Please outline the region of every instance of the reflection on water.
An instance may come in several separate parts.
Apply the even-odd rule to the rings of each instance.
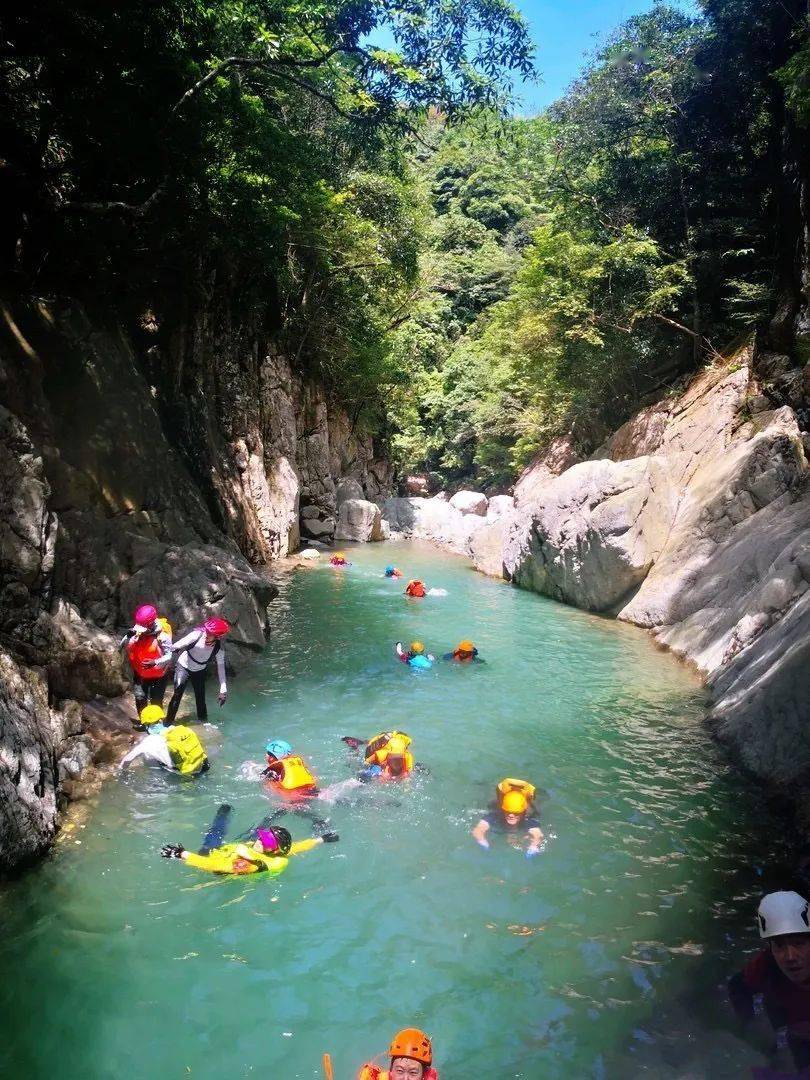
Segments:
[[[443,1076],[519,1077],[740,1076],[762,1059],[735,1037],[717,987],[751,947],[757,868],[775,854],[758,840],[770,832],[767,812],[728,768],[699,725],[703,694],[691,676],[636,630],[568,609],[475,575],[464,562],[423,547],[354,548],[348,571],[319,566],[288,579],[273,609],[274,630],[268,654],[233,684],[212,771],[193,785],[143,771],[107,788],[90,823],[49,862],[0,896],[4,973],[0,1052],[18,1076],[82,1077],[319,1077],[322,1051],[331,1051],[339,1077],[348,1077],[401,1026],[418,1023],[432,1033]],[[268,737],[285,737],[310,761],[323,787],[351,776],[357,765],[340,736],[367,736],[392,725],[406,729],[429,772],[404,785],[361,789],[326,811],[342,841],[295,859],[281,879],[254,881],[213,879],[157,855],[164,841],[198,844],[219,801],[234,805],[234,834],[270,809],[258,785],[239,776],[242,762],[258,758]],[[547,850],[532,861],[498,837],[484,853],[468,833],[503,775],[524,776],[540,787]],[[439,655],[471,636],[488,664],[412,672],[393,658],[393,642],[417,637]],[[380,574],[390,560],[449,595],[412,602]],[[307,835],[308,821],[293,819],[294,836]]]

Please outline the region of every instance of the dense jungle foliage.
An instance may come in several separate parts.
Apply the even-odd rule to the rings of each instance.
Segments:
[[[41,3],[3,16],[0,49],[0,194],[7,212],[0,258],[4,290],[108,301],[133,314],[147,306],[159,316],[177,305],[204,305],[224,289],[243,312],[257,313],[299,365],[324,377],[364,424],[387,435],[402,470],[436,470],[447,480],[501,486],[555,435],[570,431],[586,446],[674,375],[709,359],[729,338],[792,316],[797,305],[796,237],[802,226],[799,191],[810,134],[810,55],[807,0],[703,0],[699,18],[663,5],[615,30],[560,101],[537,119],[511,115],[512,91],[534,71],[527,26],[507,0],[270,0],[133,0],[108,6],[85,3]]]

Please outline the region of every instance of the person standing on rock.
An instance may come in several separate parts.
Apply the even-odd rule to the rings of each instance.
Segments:
[[[134,615],[134,625],[121,640],[120,647],[125,647],[132,671],[134,699],[139,718],[146,706],[152,704],[162,706],[168,679],[168,665],[172,658],[172,627],[165,618],[159,616],[155,606],[146,604],[138,607]]]
[[[174,678],[174,690],[167,710],[166,725],[174,724],[178,709],[188,682],[192,684],[195,695],[197,720],[204,723],[208,716],[205,689],[206,674],[209,663],[215,659],[219,681],[218,704],[223,705],[227,696],[227,689],[223,640],[230,629],[228,622],[220,617],[211,617],[200,627],[196,628],[173,645],[172,650],[177,656]]]

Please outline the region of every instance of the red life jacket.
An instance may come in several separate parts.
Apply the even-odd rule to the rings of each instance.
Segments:
[[[424,585],[421,581],[415,580],[417,581],[411,581],[406,588],[406,595],[413,597],[417,597],[422,598],[426,596],[426,591]]]
[[[132,640],[126,647],[129,660],[135,674],[145,680],[151,680],[163,677],[166,672],[166,666],[152,667],[143,667],[144,661],[158,660],[163,654],[163,649],[158,640],[158,635],[163,630],[156,632],[147,632]]]

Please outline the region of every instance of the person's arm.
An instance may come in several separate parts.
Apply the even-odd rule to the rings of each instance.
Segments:
[[[395,650],[398,657],[402,660],[407,660],[407,654],[403,646],[402,642],[398,641],[395,645]]]
[[[738,972],[728,980],[727,989],[730,1002],[737,1019],[744,1023],[752,1021],[755,1015],[754,1004],[755,993],[747,986],[742,972]]]
[[[151,667],[164,667],[170,663],[173,658],[172,636],[164,631],[158,635],[156,639],[161,648],[161,656],[148,664]]]
[[[289,852],[290,856],[304,853],[324,843],[337,842],[339,838],[338,834],[333,832],[328,832],[316,837],[314,837],[293,843]]]
[[[222,705],[227,697],[227,689],[225,663],[224,647],[221,644],[216,657],[217,672],[220,684],[219,691],[219,704]]]
[[[187,648],[197,645],[204,633],[197,627],[179,640],[171,644],[171,648],[174,653],[180,652]]]
[[[490,845],[487,836],[490,826],[489,822],[482,818],[473,829],[472,834],[477,843],[483,848],[488,849]]]

